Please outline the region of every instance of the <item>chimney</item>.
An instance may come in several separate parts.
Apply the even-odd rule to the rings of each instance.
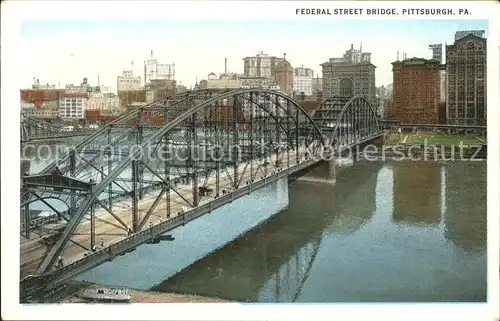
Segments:
[[[100,78],[98,74],[98,86],[100,86]]]
[[[399,61],[399,51],[397,51],[397,61]]]
[[[353,44],[351,44],[351,50],[353,50]]]
[[[227,58],[225,58],[225,73],[227,76]]]

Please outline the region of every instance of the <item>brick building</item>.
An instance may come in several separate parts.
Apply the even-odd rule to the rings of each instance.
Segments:
[[[21,111],[27,116],[52,119],[59,117],[59,101],[65,90],[53,89],[24,89],[20,91]]]
[[[393,62],[393,97],[390,116],[392,120],[402,123],[427,124],[435,124],[439,123],[438,113],[440,98],[440,84],[439,61],[420,58],[413,58],[400,61]]]
[[[276,58],[276,62],[271,64],[271,73],[283,93],[291,96],[293,92],[294,69],[288,61],[284,59]]]

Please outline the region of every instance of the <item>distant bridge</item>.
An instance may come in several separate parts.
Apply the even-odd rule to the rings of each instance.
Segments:
[[[116,120],[93,132],[60,160],[48,165],[39,175],[23,177],[23,186],[21,190],[23,233],[21,244],[21,291],[24,297],[36,290],[56,287],[83,272],[154,239],[165,232],[190,221],[274,181],[304,170],[320,162],[325,147],[345,148],[365,143],[383,136],[374,109],[363,97],[335,97],[325,100],[310,116],[296,101],[276,91],[260,89],[241,89],[237,90],[201,90],[175,95],[129,111]],[[68,206],[64,214],[51,207],[63,223],[61,232],[44,232],[43,226],[31,231],[29,203],[54,196]],[[121,203],[115,204],[118,195],[122,195]]]
[[[89,134],[96,130],[88,129],[84,129],[78,128],[71,130],[69,130],[61,126],[56,126],[45,121],[31,117],[21,114],[20,128],[21,138],[21,143],[25,143],[35,141],[51,140],[68,138],[73,137],[90,135]]]

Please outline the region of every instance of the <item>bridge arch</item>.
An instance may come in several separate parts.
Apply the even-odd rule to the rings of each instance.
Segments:
[[[334,96],[336,97],[327,98],[313,111],[312,116],[314,120],[322,130],[324,135],[328,140],[330,145],[347,145],[353,143],[358,140],[366,138],[380,131],[378,118],[375,110],[369,101],[365,98],[360,96],[350,97]]]
[[[143,129],[138,124],[132,124],[130,128],[135,128],[138,149],[131,150],[123,157],[117,161],[93,188],[93,194],[83,199],[55,245],[48,254],[37,272],[41,274],[50,268],[97,197],[107,189],[129,166],[132,177],[132,231],[139,231],[153,212],[148,210],[146,216],[139,218],[137,203],[140,198],[141,172],[146,171],[152,172],[164,187],[150,209],[158,205],[160,199],[174,187],[170,183],[171,171],[175,167],[173,162],[166,161],[160,171],[142,158],[141,150],[160,147],[167,153],[169,139],[174,135],[195,147],[195,151],[186,150],[189,156],[186,162],[185,178],[179,171],[180,177],[192,185],[192,199],[187,199],[179,194],[191,207],[197,207],[200,201],[199,188],[202,183],[199,179],[199,165],[202,161],[194,161],[195,156],[202,153],[197,148],[199,139],[207,140],[212,137],[227,150],[231,156],[215,161],[203,160],[204,168],[217,173],[225,171],[230,188],[238,188],[244,178],[252,180],[265,166],[270,155],[264,155],[265,163],[260,163],[262,157],[254,153],[254,144],[257,135],[260,144],[266,144],[272,141],[279,144],[283,141],[293,141],[293,148],[286,147],[284,152],[273,151],[272,158],[276,157],[275,168],[281,167],[281,163],[299,162],[301,158],[306,157],[305,148],[310,143],[323,143],[322,132],[312,118],[299,104],[289,97],[276,91],[257,89],[242,89],[215,93],[199,92],[203,99],[193,107],[195,99],[182,95],[174,99],[167,99],[153,103],[139,110],[132,111],[93,135],[80,144],[80,148],[91,142],[96,142],[116,125],[135,118],[140,122],[143,111],[158,109],[165,114],[173,107],[188,101],[188,106],[174,113],[175,117],[167,121],[163,126],[155,127],[149,135],[143,136]],[[250,109],[264,110],[262,114],[250,113],[250,120],[242,117],[246,99],[250,99]],[[227,118],[221,118],[220,114],[212,113],[227,110]],[[217,196],[219,189],[219,175],[215,180]],[[250,167],[250,175],[247,177],[245,172]],[[233,170],[233,176],[229,174],[228,168]],[[264,106],[267,100],[269,106]],[[238,151],[238,145],[243,151]],[[235,154],[230,153],[234,148]],[[205,182],[209,179],[207,174]],[[254,163],[255,158],[259,163]]]

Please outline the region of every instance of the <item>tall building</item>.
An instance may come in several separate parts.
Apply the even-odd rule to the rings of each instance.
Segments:
[[[255,56],[250,57],[246,57],[243,59],[244,63],[244,76],[249,77],[271,77],[271,58],[273,58],[268,55],[261,52]]]
[[[439,62],[434,60],[428,60],[421,58],[412,58],[407,60],[393,62],[393,101],[391,114],[392,120],[403,123],[428,124],[437,124],[439,120],[438,113],[440,95]]]
[[[435,60],[440,62],[438,63],[442,63],[442,44],[431,44],[433,45],[429,45],[429,50],[433,51],[432,52],[432,60]]]
[[[117,91],[119,92],[124,91],[135,90],[139,90],[141,87],[141,77],[139,76],[135,77],[132,70],[123,70],[122,75],[117,77]]]
[[[361,96],[367,99],[372,105],[376,106],[375,67],[371,62],[371,54],[366,52],[362,52],[362,49],[356,50],[351,44],[351,49],[346,51],[342,58],[330,58],[328,62],[321,64],[323,76],[323,98],[338,96],[350,97],[355,96]]]
[[[305,68],[303,67],[298,67],[294,69],[293,86],[293,93],[300,96],[303,92],[305,96],[311,96],[313,93],[313,74],[314,74],[313,70],[309,68]]]
[[[463,37],[464,30],[456,33],[454,44],[446,46],[446,69],[447,83],[446,116],[448,124],[457,124],[482,125],[486,124],[486,105],[487,100],[486,87],[487,70],[486,55],[486,38],[480,37],[481,33],[477,31],[472,31]],[[484,30],[482,34],[484,37]]]
[[[175,63],[169,64],[160,64],[158,60],[153,59],[153,51],[151,51],[150,59],[144,62],[144,73],[145,85],[151,83],[151,80],[155,80],[159,79],[166,80],[175,80]]]
[[[156,77],[157,78],[153,78],[150,80],[174,80],[175,78],[175,64],[173,63],[171,64],[157,64]]]
[[[282,92],[288,95],[292,95],[293,91],[294,70],[289,61],[284,58],[280,58],[272,57],[271,64],[271,74],[274,79]]]

